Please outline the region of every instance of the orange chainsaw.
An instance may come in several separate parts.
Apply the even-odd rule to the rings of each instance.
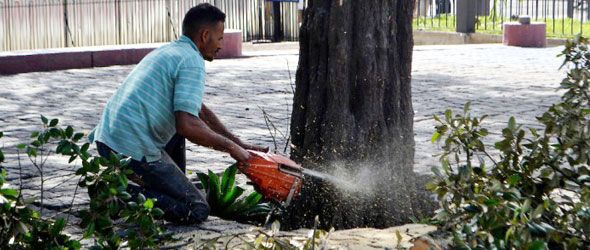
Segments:
[[[305,169],[298,164],[286,157],[282,155],[249,150],[250,158],[247,164],[238,164],[238,169],[248,177],[254,185],[256,190],[262,194],[265,198],[274,200],[280,202],[284,202],[285,207],[289,205],[292,199],[298,196],[301,190],[303,175]]]
[[[285,156],[277,154],[248,150],[250,154],[250,158],[248,162],[244,164],[238,164],[238,169],[250,179],[256,190],[262,194],[267,199],[271,199],[277,201],[287,207],[293,199],[300,195],[304,177],[308,178],[315,183],[322,182],[327,182],[340,187],[354,187],[355,184],[328,174],[304,168],[295,162]]]

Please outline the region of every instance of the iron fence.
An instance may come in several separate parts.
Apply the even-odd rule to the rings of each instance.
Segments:
[[[571,36],[580,33],[590,33],[590,26],[588,23],[590,16],[590,0],[472,0],[476,2],[475,6],[476,20],[476,30],[497,33],[501,32],[503,23],[513,21],[520,15],[529,15],[533,21],[546,22],[548,35]],[[420,29],[443,30],[454,31],[456,26],[457,0],[416,0],[416,7],[414,13],[414,26]]]
[[[173,40],[181,34],[181,23],[185,13],[192,7],[200,3],[207,2],[217,6],[226,13],[226,29],[241,29],[244,41],[267,39],[271,38],[274,32],[272,22],[272,4],[264,0],[104,0],[0,0],[0,51],[85,46],[165,42]],[[297,40],[300,17],[298,3],[282,2],[281,7],[282,28],[285,40]]]

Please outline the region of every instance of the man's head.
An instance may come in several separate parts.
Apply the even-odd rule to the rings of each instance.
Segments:
[[[207,3],[203,3],[192,8],[188,11],[183,20],[183,24],[182,28],[183,34],[190,38],[195,43],[204,59],[212,62],[218,51],[222,49],[222,42],[224,30],[225,14],[217,8]]]

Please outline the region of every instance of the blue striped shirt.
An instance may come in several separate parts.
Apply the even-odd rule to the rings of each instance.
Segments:
[[[99,141],[107,145],[115,151],[139,161],[144,159],[149,162],[158,161],[161,157],[161,151],[176,132],[174,111],[183,111],[198,117],[201,107],[204,90],[205,72],[204,60],[194,43],[187,36],[181,36],[178,40],[157,49],[148,54],[132,71],[109,100],[103,112],[100,122],[89,135],[90,142]]]

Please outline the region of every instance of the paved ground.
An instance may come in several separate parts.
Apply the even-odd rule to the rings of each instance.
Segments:
[[[527,125],[535,126],[535,117],[559,98],[559,93],[554,90],[564,75],[557,70],[563,59],[555,57],[562,48],[531,49],[508,47],[497,45],[462,45],[458,46],[419,46],[415,48],[413,66],[413,99],[415,114],[415,134],[416,146],[415,171],[425,173],[438,162],[433,156],[439,150],[430,141],[434,123],[431,118],[433,114],[440,114],[447,108],[459,109],[470,100],[475,114],[489,114],[488,124],[492,131],[496,131],[492,138],[498,138],[498,133],[510,116]],[[40,128],[39,114],[52,118],[59,118],[62,124],[69,124],[84,132],[89,132],[97,122],[105,102],[134,66],[114,66],[103,68],[67,70],[54,72],[31,73],[0,77],[0,131],[4,131],[6,136],[0,141],[0,145],[7,154],[9,177],[14,184],[18,183],[18,166],[15,145],[27,139],[30,132]],[[286,135],[291,109],[292,90],[289,78],[289,69],[293,80],[298,58],[296,43],[273,51],[253,50],[245,58],[220,60],[207,64],[207,92],[205,101],[233,131],[248,142],[273,146],[262,111],[267,111],[273,124]],[[65,164],[66,159],[50,157],[46,164],[45,172],[46,204],[61,211],[68,208],[77,180],[73,174],[75,167]],[[230,164],[232,160],[226,155],[199,147],[188,146],[189,168],[192,172],[203,171],[208,168],[218,172]],[[39,181],[38,173],[24,157],[22,163],[23,184],[29,195],[35,194]],[[215,235],[228,227],[246,231],[247,226],[237,225],[217,219],[213,219],[199,227],[197,231],[209,228]],[[80,205],[87,203],[86,194],[79,194],[73,204]],[[280,149],[284,144],[284,139],[279,134],[277,138]]]

